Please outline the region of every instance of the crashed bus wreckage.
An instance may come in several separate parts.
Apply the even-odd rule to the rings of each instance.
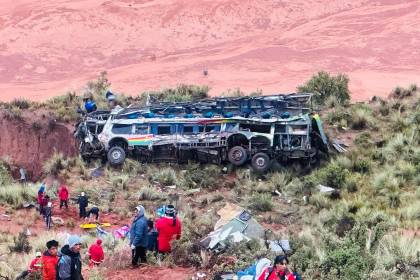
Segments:
[[[249,97],[216,98],[192,102],[178,102],[172,103],[160,102],[140,107],[129,106],[125,108],[117,107],[110,111],[95,111],[84,115],[84,119],[76,127],[75,137],[79,142],[79,151],[83,159],[100,158],[105,159],[114,166],[123,164],[127,156],[146,162],[172,161],[181,163],[191,160],[221,164],[227,162],[239,167],[250,162],[256,172],[266,172],[274,161],[285,162],[292,159],[301,159],[309,163],[316,162],[319,151],[328,152],[328,142],[319,116],[310,109],[311,94],[307,93],[296,94]]]

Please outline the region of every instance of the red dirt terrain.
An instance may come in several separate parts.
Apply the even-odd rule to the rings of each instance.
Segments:
[[[146,90],[172,86],[181,83],[208,84],[211,88],[211,94],[216,95],[230,88],[240,88],[245,91],[260,89],[267,93],[295,90],[296,86],[308,79],[315,71],[324,70],[334,73],[343,72],[350,76],[350,85],[354,99],[366,99],[374,95],[386,95],[397,85],[405,86],[413,82],[420,82],[420,57],[418,48],[420,41],[420,2],[416,0],[276,0],[255,1],[247,0],[199,0],[195,1],[179,0],[123,0],[115,1],[93,0],[1,0],[0,9],[0,100],[10,100],[18,96],[40,101],[68,90],[79,90],[87,81],[95,78],[100,71],[107,70],[114,90],[134,94]]]
[[[6,159],[11,167],[11,172],[15,178],[19,178],[19,168],[24,167],[27,172],[27,178],[33,181],[37,180],[42,174],[42,166],[44,162],[52,156],[54,152],[61,153],[65,156],[75,156],[77,152],[75,141],[73,135],[73,131],[71,127],[57,122],[47,115],[48,113],[24,111],[21,119],[9,119],[5,117],[5,113],[0,111],[0,158]]]

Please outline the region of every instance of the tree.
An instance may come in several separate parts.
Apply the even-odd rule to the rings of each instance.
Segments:
[[[349,79],[347,75],[341,73],[336,76],[333,76],[328,73],[329,72],[321,71],[315,75],[311,76],[313,77],[303,85],[299,86],[297,89],[298,92],[305,92],[314,93],[313,99],[316,104],[324,105],[326,100],[329,98],[336,98],[339,103],[343,104],[347,103],[350,99],[350,92],[348,86]]]

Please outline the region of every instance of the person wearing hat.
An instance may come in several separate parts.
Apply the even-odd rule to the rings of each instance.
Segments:
[[[104,253],[103,249],[101,245],[102,244],[102,240],[101,239],[97,239],[95,243],[90,246],[88,251],[89,259],[89,267],[93,267],[94,265],[98,266],[103,262],[104,258]]]
[[[38,251],[37,251],[35,255],[35,258],[31,261],[28,272],[30,273],[34,273],[40,271],[41,267],[42,267],[41,263],[41,259],[42,253]]]
[[[81,248],[81,238],[76,235],[71,235],[68,240],[68,244],[62,247],[58,264],[58,268],[57,279],[62,280],[83,280],[82,271],[82,265],[80,252]]]
[[[288,268],[289,261],[288,261],[287,257],[283,255],[278,255],[274,260],[274,265],[265,269],[258,278],[258,280],[296,280],[296,278],[292,271]]]
[[[135,208],[135,217],[132,223],[130,231],[130,246],[132,250],[132,267],[137,267],[139,258],[141,263],[147,263],[146,255],[147,245],[147,240],[148,226],[147,219],[145,216],[145,211],[144,206],[140,205]]]
[[[171,242],[175,239],[179,239],[181,236],[181,230],[182,226],[180,221],[176,215],[175,209],[173,205],[167,205],[165,209],[165,215],[159,219],[156,223],[156,228],[158,232],[158,251],[163,254],[171,252]]]
[[[55,280],[56,278],[57,273],[56,269],[58,261],[58,255],[57,257],[58,247],[59,243],[55,240],[51,240],[46,243],[47,250],[46,250],[43,254],[41,258],[42,270],[42,272],[43,280]]]
[[[79,217],[81,218],[85,218],[86,216],[86,206],[87,208],[89,201],[88,203],[88,198],[85,194],[85,192],[81,192],[80,196],[78,198],[77,202],[79,206]]]
[[[52,203],[50,200],[44,210],[46,226],[48,230],[51,228],[52,224]]]

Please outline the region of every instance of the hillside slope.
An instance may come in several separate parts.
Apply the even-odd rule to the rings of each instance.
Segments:
[[[115,90],[134,94],[144,90],[176,85],[180,83],[207,84],[212,87],[211,95],[218,94],[226,89],[239,87],[246,91],[261,89],[265,92],[284,91],[293,91],[297,85],[319,70],[349,73],[354,99],[366,99],[371,96],[387,94],[396,84],[404,85],[413,82],[420,82],[418,72],[420,61],[418,50],[420,36],[419,23],[420,2],[416,0],[356,0],[352,1],[332,0],[275,0],[259,1],[219,0],[215,1],[201,0],[194,1],[178,0],[122,0],[118,1],[86,0],[35,1],[31,0],[3,0],[0,9],[0,100],[10,100],[17,96],[23,96],[36,100],[42,100],[53,95],[58,95],[68,90],[79,90],[83,84],[103,70],[107,70]],[[204,69],[208,71],[208,75],[203,74]]]

